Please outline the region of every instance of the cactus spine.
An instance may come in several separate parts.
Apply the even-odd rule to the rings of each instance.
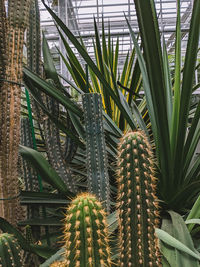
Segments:
[[[109,187],[109,179],[107,167],[107,160],[105,140],[103,129],[102,104],[101,95],[96,93],[89,93],[83,95],[83,105],[85,121],[86,138],[87,156],[87,164],[88,184],[89,192],[96,195],[103,205],[106,210],[109,211],[109,204],[110,206],[109,195],[110,192]]]
[[[21,250],[19,245],[17,241],[14,237],[15,236],[5,233],[0,235],[0,266],[5,267],[12,267],[10,266],[17,267],[21,267],[23,266],[22,261]]]
[[[119,145],[118,168],[118,197],[119,217],[120,239],[120,255],[119,266],[130,266],[134,267],[144,266],[160,266],[159,253],[157,245],[157,239],[155,235],[155,227],[158,226],[158,206],[155,194],[156,180],[154,176],[152,154],[151,148],[145,135],[142,131],[138,131],[134,132],[130,132],[123,136]]]
[[[106,219],[106,215],[104,211],[100,202],[96,200],[94,196],[88,193],[83,193],[79,195],[73,200],[71,205],[69,206],[65,220],[65,229],[64,233],[66,250],[65,257],[66,255],[66,267],[87,267],[95,267],[99,266],[106,267],[111,267],[110,250],[108,243],[108,233]]]

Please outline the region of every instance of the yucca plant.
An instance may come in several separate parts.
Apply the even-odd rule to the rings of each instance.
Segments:
[[[194,76],[199,42],[200,22],[199,14],[200,10],[200,1],[194,1],[188,38],[188,42],[183,69],[182,80],[181,77],[181,35],[180,12],[180,1],[177,1],[177,17],[176,32],[175,55],[175,75],[173,81],[170,75],[167,53],[165,45],[161,46],[160,36],[156,14],[154,1],[143,1],[135,0],[135,4],[144,55],[142,55],[133,32],[128,22],[130,31],[136,50],[143,78],[143,86],[145,91],[148,110],[155,142],[156,153],[158,161],[159,179],[159,196],[164,202],[166,207],[174,210],[181,211],[190,206],[199,192],[200,174],[200,157],[193,162],[194,153],[200,137],[199,118],[200,120],[200,102],[196,107],[194,116],[191,123],[189,123],[189,118],[190,102],[194,84]],[[185,134],[188,130],[188,135]]]

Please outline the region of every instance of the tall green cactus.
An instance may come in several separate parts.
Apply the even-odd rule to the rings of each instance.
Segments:
[[[22,258],[21,251],[20,247],[17,241],[14,237],[15,236],[5,233],[0,235],[0,266],[5,267],[12,267],[10,266],[17,267],[21,267],[23,266],[22,262]]]
[[[87,158],[88,189],[91,193],[95,194],[102,203],[105,209],[109,211],[110,202],[109,197],[110,190],[109,189],[109,179],[107,166],[108,166],[107,162],[106,147],[103,127],[102,106],[102,102],[101,95],[96,93],[88,93],[83,95],[83,105],[85,121],[86,138]]]
[[[151,148],[145,135],[142,131],[138,131],[134,132],[130,132],[123,136],[119,144],[118,167],[118,199],[119,217],[120,239],[120,255],[119,266],[130,266],[134,267],[145,266],[160,266],[159,251],[157,245],[157,239],[155,235],[155,227],[158,227],[158,206],[155,195],[156,179],[154,176],[153,165],[153,157]]]
[[[108,233],[105,213],[100,202],[96,200],[94,196],[88,193],[81,193],[77,198],[73,200],[67,211],[67,214],[65,220],[65,229],[64,233],[66,250],[65,257],[66,255],[66,267],[87,267],[97,267],[101,266],[104,267],[111,266],[110,251],[108,240]]]

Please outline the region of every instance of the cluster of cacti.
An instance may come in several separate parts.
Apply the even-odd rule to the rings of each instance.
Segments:
[[[155,227],[158,227],[159,217],[157,199],[155,194],[156,180],[154,173],[153,152],[145,134],[141,131],[134,132],[130,132],[123,136],[120,141],[118,149],[119,153],[118,158],[118,202],[119,224],[119,245],[120,249],[118,265],[116,266],[151,267],[162,266],[158,246],[158,240],[155,234]],[[108,232],[105,214],[96,198],[88,193],[83,193],[73,200],[68,210],[65,221],[65,230],[64,232],[66,253],[65,251],[66,261],[65,266],[71,267],[76,266],[111,266],[109,242],[108,241]]]
[[[96,93],[88,93],[83,95],[83,105],[85,122],[86,142],[87,167],[88,185],[88,189],[91,193],[96,195],[97,197],[102,203],[105,209],[109,211],[110,202],[109,198],[110,198],[109,182],[107,158],[105,141],[103,125],[102,106],[102,102],[101,95]]]
[[[155,227],[158,227],[158,205],[155,193],[156,179],[154,175],[152,153],[149,143],[143,132],[139,131],[130,132],[123,136],[120,142],[118,149],[119,153],[118,158],[118,208],[119,212],[120,248],[120,253],[119,266],[133,266],[137,267],[142,266],[159,266],[160,264],[158,247],[157,246],[157,239],[155,235]]]
[[[64,233],[66,252],[65,251],[66,261],[66,267],[89,266],[87,267],[111,266],[110,250],[109,246],[107,225],[105,212],[102,208],[101,203],[92,195],[88,193],[81,193],[77,198],[73,200],[67,211],[67,214],[65,220],[65,228]]]
[[[21,92],[22,64],[23,55],[24,33],[27,26],[29,14],[29,9],[31,0],[10,0],[8,3],[8,7],[7,28],[5,42],[7,50],[7,59],[4,66],[5,70],[5,77],[4,86],[1,87],[0,96],[0,141],[0,197],[5,200],[0,202],[1,203],[0,210],[0,215],[15,224],[21,216],[21,210],[19,207],[19,202],[16,200],[19,193],[18,184],[18,149],[20,141],[20,126]],[[4,4],[1,0],[1,6]],[[0,65],[2,65],[1,61]]]
[[[12,267],[10,266],[17,267],[22,267],[23,265],[22,260],[22,256],[21,249],[17,241],[14,237],[14,236],[7,233],[2,233],[4,234],[0,234],[0,266],[5,267]]]

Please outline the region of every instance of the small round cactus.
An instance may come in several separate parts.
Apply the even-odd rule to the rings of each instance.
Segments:
[[[17,241],[14,237],[14,236],[7,233],[2,233],[4,234],[0,234],[0,267],[21,267],[23,266],[22,261],[21,249]]]
[[[157,245],[157,239],[155,235],[155,229],[158,225],[158,206],[155,194],[156,180],[153,169],[153,154],[149,143],[145,135],[142,131],[136,131],[134,132],[130,132],[123,136],[119,144],[118,167],[118,198],[119,218],[120,240],[120,255],[119,266],[130,266],[135,267],[144,266],[142,267],[150,266],[155,267],[160,265],[159,251]]]
[[[108,239],[108,234],[105,211],[103,210],[100,202],[92,195],[88,193],[82,193],[75,198],[72,202],[67,211],[67,214],[65,220],[65,229],[64,233],[66,250],[65,254],[66,258],[66,267],[86,267],[84,266],[91,267],[111,267],[110,251]]]

